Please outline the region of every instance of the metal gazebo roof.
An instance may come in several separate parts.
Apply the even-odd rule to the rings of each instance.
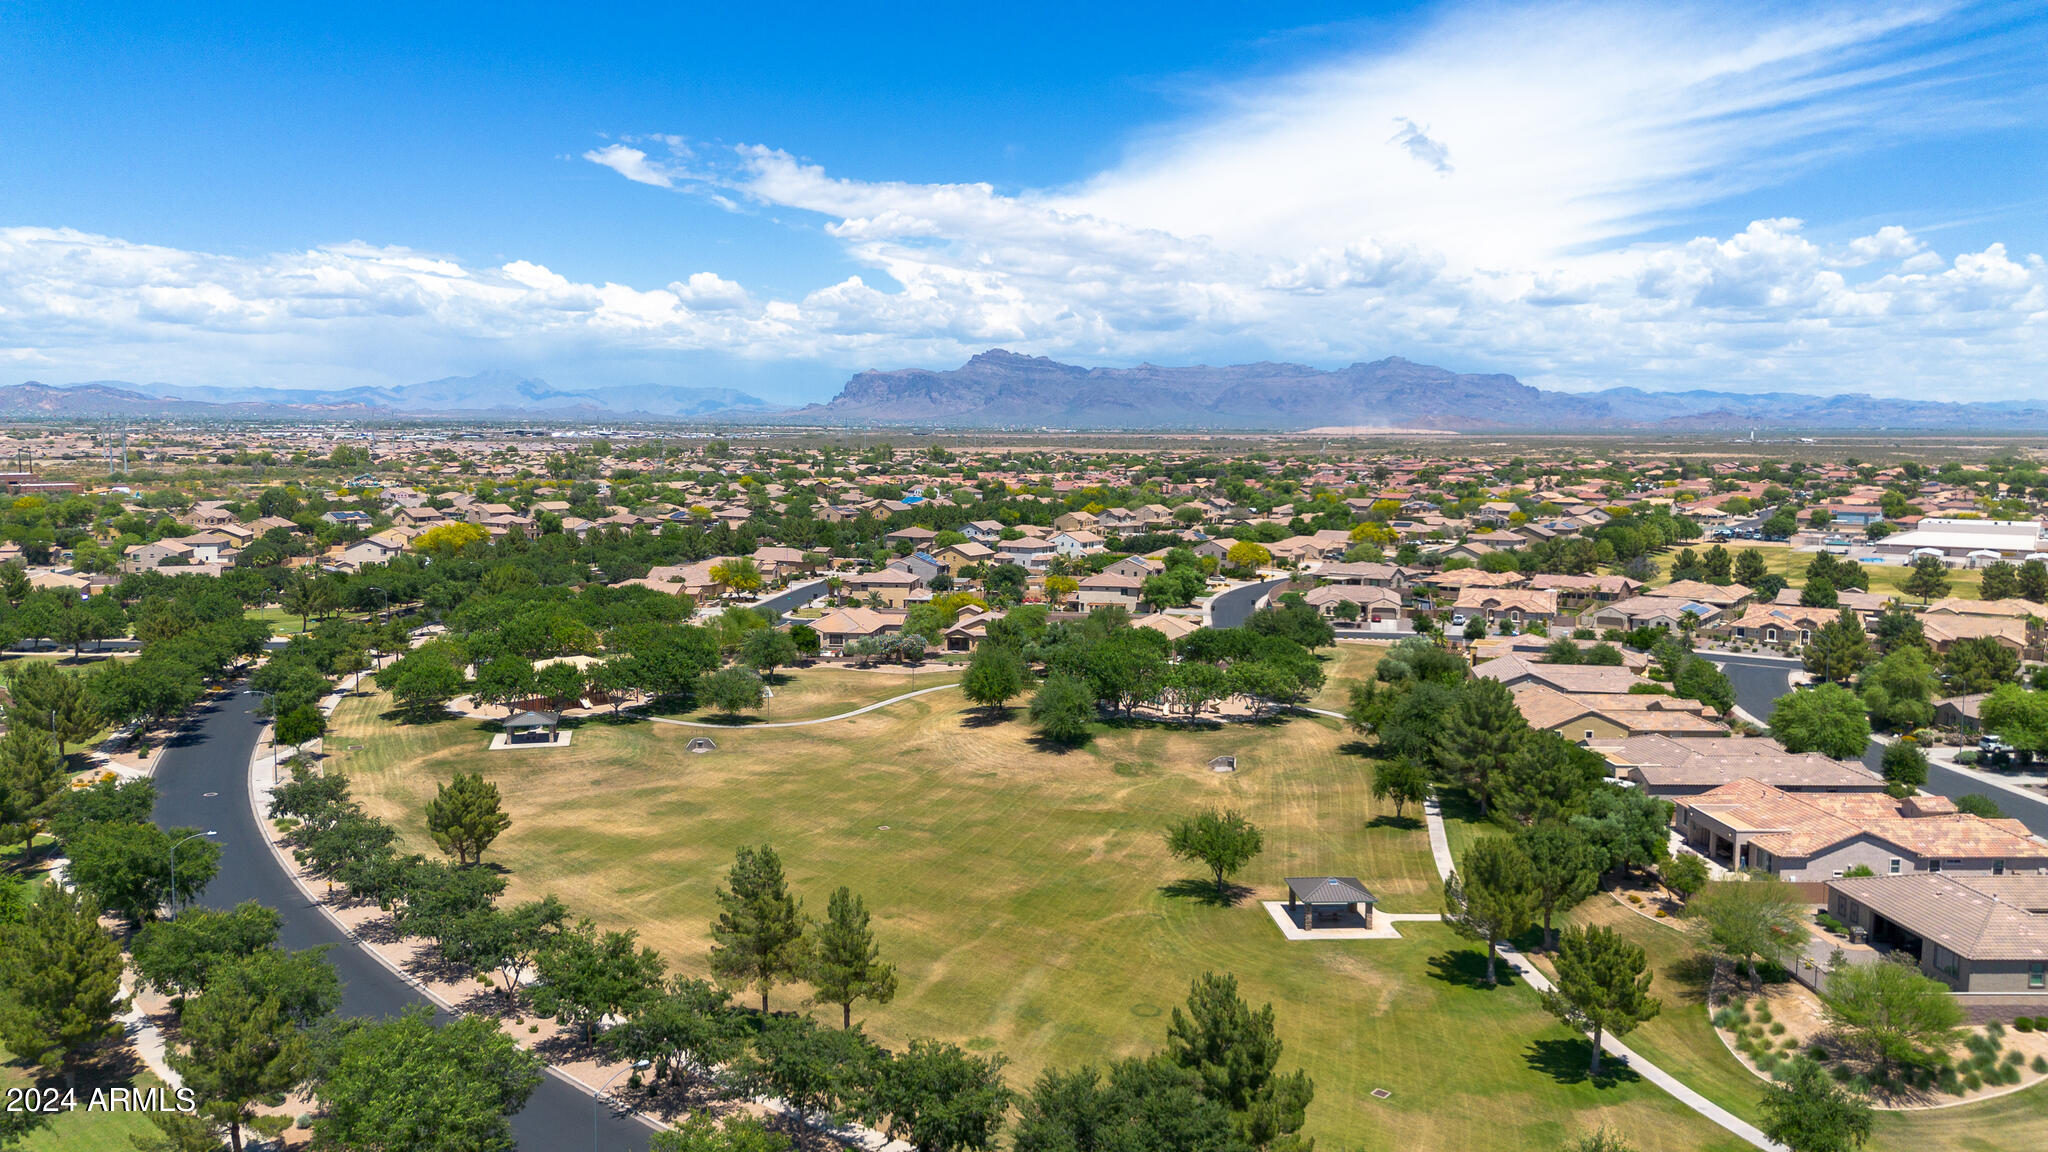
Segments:
[[[1356,877],[1315,877],[1297,878],[1289,877],[1286,882],[1295,900],[1309,904],[1331,904],[1376,903],[1376,899]]]

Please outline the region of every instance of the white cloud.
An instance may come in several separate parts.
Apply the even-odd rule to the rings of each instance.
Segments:
[[[2048,366],[2048,268],[2001,246],[1944,255],[1897,223],[1837,242],[1796,219],[1761,219],[1726,235],[1647,243],[1642,236],[1733,191],[1764,188],[1800,166],[1860,146],[1867,124],[1905,132],[1966,125],[1984,111],[1955,93],[1955,52],[1929,37],[1941,7],[1858,9],[1808,16],[1575,6],[1456,13],[1405,41],[1212,95],[1200,113],[1143,137],[1120,163],[1071,187],[1005,194],[988,185],[848,180],[767,145],[695,150],[676,136],[623,137],[583,155],[631,181],[730,204],[810,213],[864,270],[788,299],[764,299],[711,270],[684,271],[660,289],[577,282],[526,260],[472,268],[426,253],[354,244],[250,259],[177,251],[72,231],[0,229],[0,358],[22,367],[79,364],[69,378],[198,379],[214,364],[241,378],[330,383],[336,371],[416,379],[421,356],[439,364],[519,363],[519,357],[644,363],[682,354],[847,367],[946,364],[993,344],[1091,362],[1173,362],[1268,355],[1327,363],[1395,354],[1517,374],[1538,384],[1852,388],[1917,396],[2022,395]]]
[[[674,177],[657,163],[651,160],[645,151],[621,143],[614,143],[601,148],[587,151],[582,155],[584,159],[611,169],[630,180],[640,183],[666,188],[674,186]]]

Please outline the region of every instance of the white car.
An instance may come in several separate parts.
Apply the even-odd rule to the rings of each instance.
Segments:
[[[1453,615],[1451,622],[1452,626],[1457,627],[1463,627],[1467,622],[1467,618],[1463,613]]]

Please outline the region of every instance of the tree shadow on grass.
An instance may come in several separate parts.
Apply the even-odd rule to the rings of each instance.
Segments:
[[[1027,738],[1026,742],[1036,751],[1048,754],[1064,756],[1086,747],[1091,737],[1085,736],[1079,740],[1070,742],[1055,740],[1041,734],[1035,734]]]
[[[1380,814],[1367,824],[1367,828],[1387,828],[1406,831],[1413,831],[1421,829],[1425,826],[1423,819],[1413,816],[1395,816]]]
[[[1482,949],[1462,948],[1441,955],[1430,957],[1427,962],[1432,978],[1455,985],[1485,990],[1508,987],[1515,982],[1516,972],[1503,958],[1496,966],[1497,984],[1489,986],[1486,982],[1487,957]]]
[[[961,723],[964,728],[975,730],[990,728],[1009,722],[1013,717],[1014,709],[1008,706],[992,709],[977,706],[970,709],[963,715]]]
[[[1212,907],[1234,907],[1253,894],[1254,890],[1248,886],[1228,882],[1220,893],[1213,879],[1187,877],[1162,886],[1157,890],[1168,898],[1189,899]]]
[[[461,718],[459,714],[444,707],[436,706],[433,710],[417,709],[393,708],[380,713],[379,718],[387,723],[412,726],[436,723],[451,719]]]
[[[1665,968],[1664,975],[1667,987],[1675,987],[1690,1003],[1705,1003],[1716,976],[1718,966],[1715,958],[1708,953],[1694,952],[1674,961]]]
[[[1592,1045],[1589,1037],[1575,1036],[1570,1038],[1549,1039],[1536,1041],[1524,1052],[1524,1060],[1531,1069],[1544,1073],[1560,1084],[1590,1083],[1599,1089],[1642,1082],[1643,1077],[1620,1058],[1610,1054],[1603,1057],[1601,1069],[1597,1075],[1588,1070]]]
[[[1384,759],[1380,746],[1376,743],[1369,743],[1361,739],[1353,739],[1340,744],[1338,751],[1343,754],[1372,759]]]

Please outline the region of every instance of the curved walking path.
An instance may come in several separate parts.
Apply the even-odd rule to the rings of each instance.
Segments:
[[[846,712],[830,716],[802,720],[738,724],[691,721],[643,715],[647,719],[656,723],[726,731],[790,728],[821,724],[853,718],[906,700],[945,690],[959,687],[959,681],[917,690],[886,699]]]
[[[1771,1152],[1790,1152],[1785,1147],[1770,1140],[1762,1131],[1710,1100],[1635,1052],[1614,1036],[1602,1034],[1601,1047],[1604,1052],[1623,1059],[1629,1067],[1704,1117],[1758,1148]],[[1424,803],[1424,812],[1432,855],[1441,879],[1448,877],[1454,866],[1440,804],[1433,794]],[[1554,986],[1533,964],[1509,944],[1503,943],[1497,948],[1501,958],[1539,993],[1550,992]],[[1302,708],[1305,712],[1341,720],[1347,719],[1343,714],[1324,709]]]

